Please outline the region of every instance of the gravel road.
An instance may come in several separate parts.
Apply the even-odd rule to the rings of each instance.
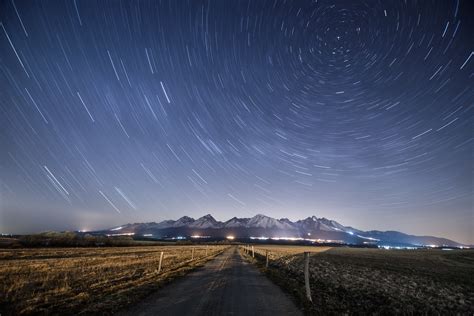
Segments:
[[[232,247],[200,268],[184,277],[162,288],[126,311],[120,313],[119,315],[256,315],[303,315],[290,299],[283,293],[281,289],[272,283],[251,264],[247,263],[239,254],[237,247]]]

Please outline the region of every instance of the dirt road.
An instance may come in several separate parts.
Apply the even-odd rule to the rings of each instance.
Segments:
[[[236,247],[232,247],[201,268],[159,290],[143,301],[135,305],[119,315],[260,315],[303,315],[300,311],[288,297],[277,286],[272,283],[252,265],[242,259]]]

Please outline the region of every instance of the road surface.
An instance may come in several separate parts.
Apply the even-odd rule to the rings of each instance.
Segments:
[[[252,265],[243,260],[238,251],[237,247],[232,247],[208,262],[204,266],[182,278],[162,288],[120,315],[177,315],[181,316],[190,315],[273,315],[303,315],[290,299],[283,293],[281,289],[272,283]]]

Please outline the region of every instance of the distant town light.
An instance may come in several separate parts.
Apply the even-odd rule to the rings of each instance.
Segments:
[[[107,234],[105,235],[109,237],[118,236],[132,236],[136,234],[134,233],[119,233],[115,234]]]
[[[394,250],[415,250],[420,248],[421,247],[407,246],[395,246],[383,245],[379,245],[378,247],[379,249]]]
[[[267,240],[270,238],[268,237],[263,237],[265,236],[257,237],[252,237],[251,235],[250,239],[254,240],[252,239],[261,240]]]
[[[226,237],[228,240],[233,240],[236,238],[234,236],[230,235]]]
[[[291,241],[308,241],[314,243],[335,243],[342,244],[345,242],[342,240],[336,240],[316,239],[297,237],[271,237],[259,236],[261,237],[250,236],[249,238],[253,240],[269,240],[267,239],[273,240],[280,241],[278,240]]]

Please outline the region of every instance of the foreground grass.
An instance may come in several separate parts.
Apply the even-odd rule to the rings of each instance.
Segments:
[[[0,250],[0,315],[36,314],[40,313],[55,314],[110,314],[135,301],[139,300],[171,279],[184,274],[205,262],[224,250],[225,246],[146,246],[148,247],[108,248],[51,248]],[[164,254],[161,273],[158,273],[159,258],[162,250]],[[194,261],[192,259],[194,247]]]
[[[310,280],[313,304],[305,299],[303,270],[304,266],[303,256],[300,252],[309,250],[297,249],[290,251],[285,247],[280,250],[276,247],[270,248],[264,246],[255,248],[257,258],[253,260],[263,268],[264,264],[264,250],[270,250],[270,268],[265,270],[268,276],[296,298],[307,314],[430,314],[474,314],[474,250],[455,250],[451,251],[433,250],[390,250],[343,248],[322,249],[317,253],[311,254],[310,263]]]

